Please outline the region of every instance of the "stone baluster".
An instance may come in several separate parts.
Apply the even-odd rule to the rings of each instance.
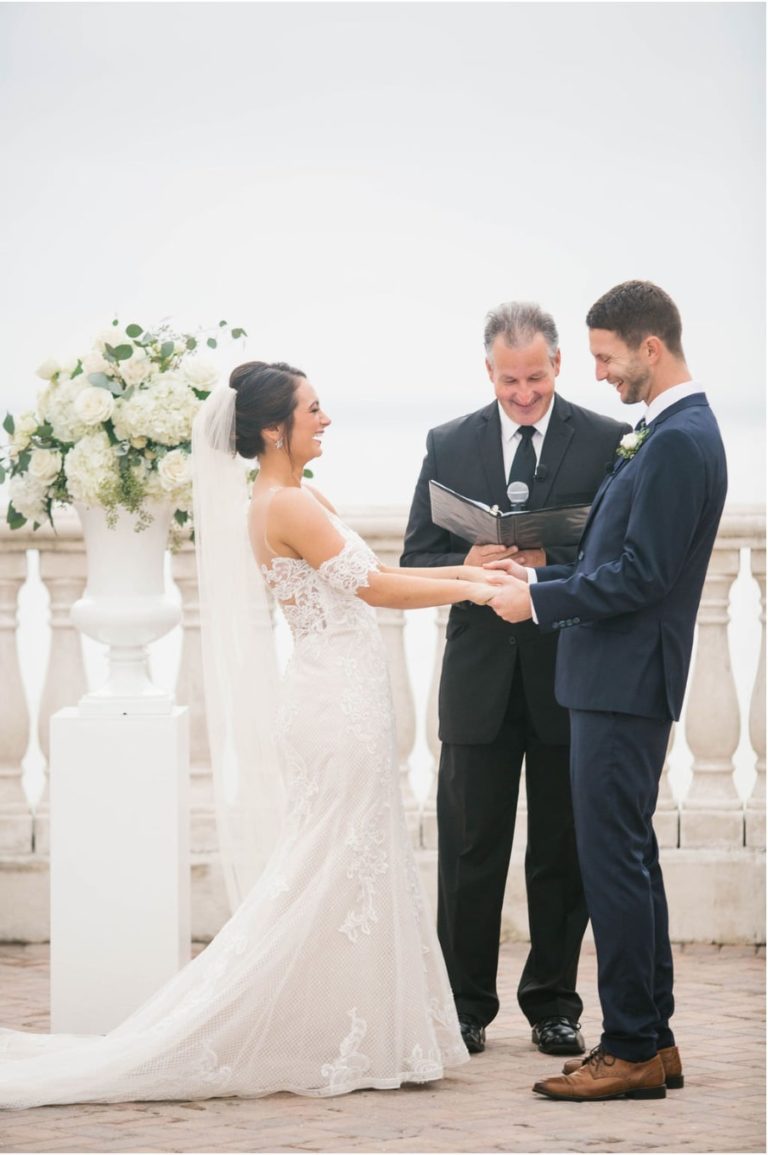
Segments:
[[[436,633],[433,669],[427,706],[426,733],[428,747],[433,756],[432,781],[422,809],[420,841],[422,847],[433,850],[437,845],[436,805],[437,787],[437,773],[440,755],[438,704],[438,697],[443,658],[445,647],[445,634],[450,608],[444,605],[438,609],[436,617]]]
[[[49,594],[51,636],[48,661],[38,716],[38,738],[40,747],[47,764],[50,746],[50,718],[62,707],[75,706],[87,689],[87,685],[80,632],[71,624],[70,611],[75,601],[82,596],[86,580],[86,558],[83,543],[66,541],[54,548],[40,547],[40,577]],[[49,851],[49,785],[46,767],[46,782],[35,812],[35,851],[45,856]]]
[[[12,543],[6,538],[2,543],[0,555],[0,668],[2,672],[2,691],[0,695],[0,855],[29,855],[33,848],[33,822],[31,810],[22,785],[22,760],[26,754],[30,731],[30,723],[25,691],[21,675],[17,642],[18,610],[18,594],[27,577],[26,543]]]
[[[756,754],[756,766],[757,776],[752,793],[747,802],[745,817],[745,842],[748,847],[764,848],[766,840],[765,820],[766,732],[765,671],[765,609],[766,587],[766,549],[753,547],[751,551],[751,572],[758,585],[760,593],[760,605],[761,643],[757,671],[750,704],[749,721],[749,733],[752,746]]]
[[[676,726],[672,724],[665,761],[661,775],[656,809],[654,817],[654,827],[659,847],[677,847],[679,843],[679,809],[674,797],[669,780],[669,756],[674,744],[676,733]]]
[[[738,548],[714,548],[704,586],[698,618],[698,637],[686,716],[686,738],[693,755],[693,779],[680,816],[680,847],[738,848],[743,844],[743,809],[733,781],[733,757],[739,742],[740,728],[739,705],[731,666],[728,635],[730,589],[739,571],[740,554]]]
[[[171,573],[181,595],[183,637],[176,689],[177,702],[189,708],[190,732],[190,845],[192,864],[192,939],[206,940],[216,933],[229,914],[226,892],[218,861],[218,847],[213,786],[205,709],[200,622],[199,592],[194,546],[187,544],[171,557]]]

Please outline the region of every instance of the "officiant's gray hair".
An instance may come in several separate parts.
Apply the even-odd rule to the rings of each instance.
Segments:
[[[547,343],[550,357],[554,357],[559,347],[559,337],[554,318],[533,302],[507,302],[499,305],[487,314],[484,333],[484,345],[487,358],[492,361],[491,349],[496,336],[503,335],[506,343],[511,347],[529,344],[539,332],[543,335]]]

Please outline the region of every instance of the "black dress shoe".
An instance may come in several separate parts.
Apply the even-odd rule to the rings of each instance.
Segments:
[[[485,1027],[481,1025],[478,1021],[472,1018],[464,1016],[459,1016],[459,1023],[462,1037],[469,1053],[473,1054],[482,1053],[485,1049]]]
[[[580,1029],[580,1024],[566,1017],[551,1017],[542,1020],[532,1026],[532,1041],[542,1053],[555,1055],[568,1054],[581,1054],[585,1052],[585,1045]]]

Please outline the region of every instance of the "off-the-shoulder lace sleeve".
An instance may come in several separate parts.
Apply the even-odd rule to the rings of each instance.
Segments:
[[[323,562],[318,568],[319,576],[335,588],[347,592],[370,586],[369,573],[380,569],[380,563],[374,554],[363,543],[347,542],[339,553]]]

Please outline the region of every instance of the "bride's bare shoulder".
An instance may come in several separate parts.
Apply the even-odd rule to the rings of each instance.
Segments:
[[[315,487],[304,482],[302,489],[310,494],[330,512],[337,516],[338,516],[337,511],[335,508],[325,495]]]

